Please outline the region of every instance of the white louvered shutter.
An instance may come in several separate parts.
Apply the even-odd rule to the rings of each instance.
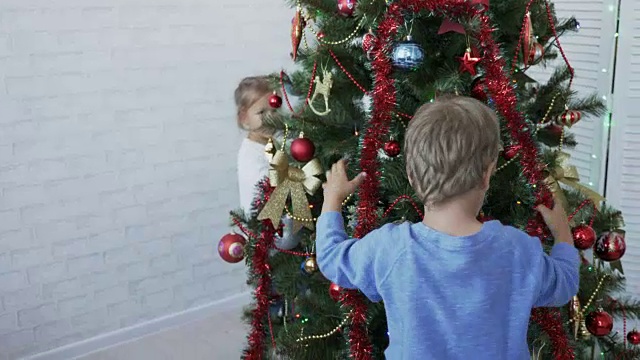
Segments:
[[[620,209],[623,213],[626,224],[626,238],[627,250],[622,260],[623,267],[627,281],[627,292],[640,297],[640,38],[637,34],[640,29],[640,1],[625,0],[621,2],[619,32],[614,91],[613,100],[607,186],[606,196],[610,204]]]
[[[554,2],[558,19],[567,19],[573,16],[580,22],[580,28],[578,32],[567,32],[560,38],[560,42],[571,65],[575,71],[575,77],[572,89],[577,91],[578,95],[585,96],[596,93],[608,101],[608,95],[611,87],[614,44],[612,40],[615,32],[615,8],[609,5],[609,1],[597,0],[586,1],[578,0],[558,0]],[[599,192],[604,190],[604,173],[607,133],[603,125],[603,118],[597,118],[586,116],[570,130],[576,137],[578,144],[575,149],[569,151],[571,155],[571,163],[578,168],[581,182]],[[548,64],[546,69],[541,66],[534,66],[526,73],[533,78],[541,82],[545,82],[556,66],[563,65],[564,61],[559,53],[558,59]]]

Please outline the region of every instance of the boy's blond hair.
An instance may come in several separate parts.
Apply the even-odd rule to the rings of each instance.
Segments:
[[[491,164],[496,161],[501,148],[499,123],[495,112],[479,101],[470,97],[452,96],[444,96],[431,103],[424,104],[418,109],[408,127],[405,137],[406,171],[409,179],[417,195],[426,206],[434,206],[473,189],[481,185],[483,177]]]

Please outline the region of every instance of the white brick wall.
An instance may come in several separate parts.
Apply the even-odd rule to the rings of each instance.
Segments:
[[[223,298],[244,290],[245,267],[223,263],[216,254],[216,242],[227,229],[228,211],[237,205],[235,159],[239,136],[233,116],[232,90],[242,76],[275,71],[291,64],[288,55],[291,12],[282,0],[57,0],[1,0],[0,13],[0,360],[36,353]]]

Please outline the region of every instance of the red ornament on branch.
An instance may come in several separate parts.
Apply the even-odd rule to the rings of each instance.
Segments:
[[[334,283],[331,283],[329,287],[329,293],[331,297],[334,301],[339,301],[342,295],[343,289],[343,288],[338,285]]]
[[[594,230],[590,225],[582,224],[575,227],[572,231],[574,242],[575,247],[580,250],[586,250],[592,247],[596,243],[597,236]]]
[[[524,19],[521,35],[522,42],[523,58],[523,62],[526,67],[529,62],[531,52],[535,38],[534,39],[532,24],[529,11],[527,12]]]
[[[401,146],[399,142],[395,140],[391,140],[384,144],[384,151],[386,155],[390,157],[394,157],[398,156],[401,152]]]
[[[465,53],[462,57],[459,58],[461,63],[460,62],[460,67],[459,71],[463,73],[466,72],[470,73],[473,76],[477,75],[476,74],[476,69],[475,67],[480,60],[481,59],[477,57],[473,57],[471,53],[471,49],[467,49]]]
[[[521,150],[521,146],[519,145],[509,145],[504,148],[502,156],[507,160],[511,160],[518,156]]]
[[[477,78],[473,80],[471,87],[471,95],[476,99],[483,102],[487,102],[488,100],[488,96],[486,90],[486,86],[484,77],[477,77]]]
[[[356,4],[357,4],[357,0],[337,0],[338,13],[343,16],[352,16],[355,10]]]
[[[243,260],[244,256],[244,249],[246,242],[245,238],[238,234],[232,232],[222,237],[218,245],[218,250],[219,254],[224,261],[231,263],[237,263]]]
[[[292,157],[297,161],[302,162],[307,162],[313,159],[315,152],[315,146],[313,142],[309,139],[304,137],[304,134],[301,132],[298,139],[295,139],[291,144],[290,148]]]
[[[554,124],[550,124],[545,128],[547,132],[553,136],[553,137],[558,139],[559,140],[564,130],[563,126],[561,126]]]
[[[579,121],[580,121],[581,117],[581,112],[574,110],[565,110],[563,113],[556,118],[556,122],[560,125],[570,127],[572,126]]]
[[[626,245],[624,237],[624,232],[617,230],[603,233],[597,240],[594,251],[599,258],[604,261],[615,261],[620,259],[624,254],[626,250]]]
[[[608,335],[611,331],[613,327],[613,317],[605,311],[601,309],[600,310],[594,311],[588,314],[585,320],[585,323],[588,331],[592,334],[596,336],[603,336]]]
[[[367,56],[368,59],[371,59],[371,54],[374,49],[376,39],[375,35],[371,29],[369,29],[369,30],[364,36],[363,34],[362,43],[362,47]]]
[[[627,334],[627,340],[633,345],[640,345],[640,332],[634,329]]]
[[[281,107],[283,101],[281,97],[274,91],[274,93],[270,96],[268,100],[270,107],[276,109]]]

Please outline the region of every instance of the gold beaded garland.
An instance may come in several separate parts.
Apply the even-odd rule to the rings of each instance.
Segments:
[[[315,340],[327,338],[333,335],[339,331],[342,327],[346,325],[348,321],[351,316],[351,313],[349,313],[338,326],[327,333],[326,334],[318,335],[313,335],[302,337],[296,340],[296,342],[300,342],[310,340]]]
[[[584,314],[583,310],[589,308],[592,303],[595,299],[595,297],[599,291],[602,286],[604,281],[607,277],[608,275],[604,274],[600,279],[596,288],[590,297],[588,301],[584,307],[580,310],[580,312],[579,316],[583,317],[584,319]],[[567,324],[576,321],[576,316],[568,321]]]
[[[317,221],[317,217],[309,218],[304,218],[295,216],[291,213],[287,207],[285,207],[285,210],[288,216],[297,221],[304,222],[313,222]],[[347,196],[347,198],[342,202],[342,206],[346,205],[353,195],[354,194],[351,194]],[[312,206],[311,204],[310,207]]]
[[[353,31],[345,38],[341,40],[337,41],[326,41],[323,37],[319,36],[315,29],[309,26],[309,30],[315,35],[319,42],[325,45],[339,45],[345,43],[349,41],[356,36],[358,32],[362,27],[365,21],[365,17],[362,17],[361,19]],[[309,18],[307,15],[304,19],[309,23]]]
[[[541,126],[549,121],[549,115],[553,108],[557,97],[560,93],[556,93],[552,99],[548,108],[543,118],[538,125],[535,130],[536,133],[542,126]],[[496,169],[496,173],[502,170],[514,162],[518,158],[519,154],[516,154],[515,156]],[[563,129],[560,141],[560,151],[562,147],[564,136],[564,127]]]
[[[550,119],[549,120],[549,115],[553,108],[557,97],[559,96],[559,93],[556,93],[553,97],[547,110],[542,120],[540,121],[540,125],[547,123]]]

